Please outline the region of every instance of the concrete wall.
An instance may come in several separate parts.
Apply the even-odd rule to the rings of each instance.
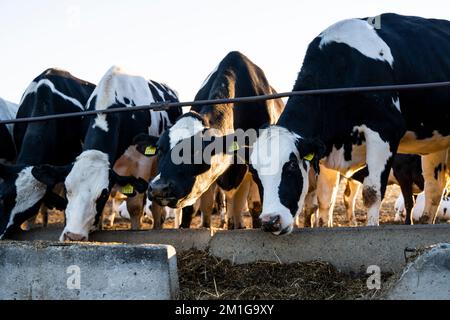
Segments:
[[[104,300],[127,299],[170,299],[176,297],[178,289],[178,280],[175,249],[171,246],[153,245],[129,245],[88,243],[82,244],[70,244],[39,242],[15,242],[1,241],[0,246],[0,300],[25,299],[36,300],[59,299],[63,300],[80,299],[100,299]]]
[[[258,260],[279,261],[285,263],[301,261],[321,260],[329,262],[343,271],[365,271],[368,265],[378,265],[382,271],[401,271],[405,265],[405,248],[423,247],[442,242],[450,242],[450,224],[441,225],[389,226],[348,228],[316,229],[303,229],[295,230],[291,235],[278,237],[258,230],[220,231],[211,236],[210,230],[193,230],[129,231],[104,231],[92,233],[92,239],[96,241],[112,241],[128,243],[165,243],[174,246],[177,251],[182,251],[192,248],[204,250],[208,248],[213,255],[239,263],[253,262]],[[16,239],[23,240],[57,240],[62,229],[50,229],[39,229],[17,235]]]

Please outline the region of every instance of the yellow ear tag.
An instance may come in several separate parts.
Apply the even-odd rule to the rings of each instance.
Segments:
[[[311,153],[307,154],[304,158],[304,160],[310,161],[313,160],[314,156],[315,156],[314,153]]]
[[[128,195],[133,194],[134,190],[134,187],[130,184],[128,184],[122,187],[122,191],[121,191],[124,195]]]
[[[231,152],[235,152],[239,150],[240,149],[239,145],[235,140],[230,147],[229,150],[230,154]]]
[[[152,146],[148,146],[145,150],[144,154],[148,156],[151,155],[155,155],[156,153],[156,147]]]

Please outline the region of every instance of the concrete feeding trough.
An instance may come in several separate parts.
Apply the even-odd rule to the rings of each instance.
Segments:
[[[393,287],[387,296],[388,299],[397,300],[450,300],[450,244],[439,244],[434,246],[428,251],[420,255],[412,262],[408,264],[400,278]]]
[[[329,262],[343,272],[356,272],[365,271],[369,265],[378,265],[383,272],[401,272],[405,265],[405,249],[426,247],[438,243],[449,242],[450,225],[445,224],[440,225],[415,225],[411,226],[387,225],[376,227],[297,229],[292,234],[285,236],[277,236],[257,230],[246,230],[218,231],[214,233],[206,229],[173,230],[169,229],[145,231],[96,231],[89,236],[92,241],[105,242],[120,242],[132,244],[155,243],[163,243],[171,245],[179,252],[191,249],[207,250],[214,256],[232,261],[237,264],[250,263],[262,260],[285,263],[304,262],[319,260]],[[62,231],[62,228],[42,228],[16,234],[15,240],[33,241],[38,240],[57,240]]]
[[[168,245],[134,245],[107,243],[77,243],[73,244],[41,242],[13,242],[5,241],[0,243],[0,300],[46,300],[50,299],[71,300],[75,299],[108,300],[125,299],[129,300],[140,299],[172,299],[176,297],[178,290],[178,283],[177,266],[175,249]]]

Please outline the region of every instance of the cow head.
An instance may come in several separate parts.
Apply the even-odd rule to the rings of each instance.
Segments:
[[[263,229],[277,235],[289,233],[293,230],[294,217],[303,205],[308,188],[308,172],[311,165],[319,173],[319,161],[325,151],[324,145],[316,139],[305,139],[282,127],[272,126],[260,131],[260,135],[254,145],[250,160],[250,170],[258,183],[263,203],[263,208],[260,218],[262,222]]]
[[[80,154],[77,158],[70,172],[65,180],[66,195],[68,202],[65,212],[66,220],[66,225],[60,237],[60,241],[86,241],[90,232],[95,229],[107,200],[111,189],[114,184],[118,184],[122,186],[129,186],[129,195],[132,196],[137,192],[144,192],[147,187],[147,181],[133,177],[125,177],[117,175],[114,171],[110,169],[110,164],[108,155],[98,150],[87,150]]]
[[[61,167],[47,175],[44,166],[6,165],[0,164],[0,176],[3,180],[0,186],[1,211],[0,214],[0,238],[6,237],[19,228],[21,224],[38,213],[39,208],[46,195],[48,189],[63,181],[68,171],[69,166]]]
[[[228,169],[234,156],[226,151],[227,145],[223,133],[206,127],[205,123],[201,117],[191,112],[179,119],[174,126],[164,132],[157,144],[158,152],[158,168],[159,174],[150,183],[147,197],[160,205],[178,208],[193,205],[200,196],[206,191],[216,179]]]

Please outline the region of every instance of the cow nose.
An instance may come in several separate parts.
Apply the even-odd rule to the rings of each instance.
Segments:
[[[69,232],[66,232],[64,235],[64,241],[71,241],[80,242],[87,241],[87,238],[85,236]]]
[[[261,220],[262,225],[262,229],[267,232],[277,232],[281,231],[281,219],[280,215],[270,215],[263,217]]]
[[[169,182],[158,182],[154,184],[151,184],[149,187],[148,193],[151,197],[152,198],[160,198],[164,199],[165,198],[169,198],[172,190],[172,184]],[[149,198],[151,201],[150,197]]]

